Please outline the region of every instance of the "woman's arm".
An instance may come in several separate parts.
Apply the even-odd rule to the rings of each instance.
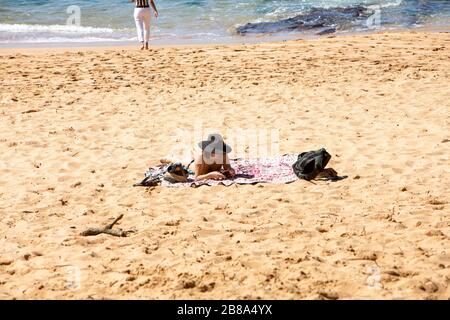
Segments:
[[[158,11],[154,2],[154,0],[150,0],[151,5],[154,11],[155,17],[158,17]]]
[[[219,180],[226,179],[226,177],[221,173],[217,171],[213,171],[206,174],[196,176],[196,180],[204,180],[208,179]]]
[[[234,177],[236,173],[235,174],[235,170],[231,167],[229,159],[227,155],[224,156],[224,160],[223,169],[227,171],[228,171],[231,177]]]
[[[217,171],[208,172],[209,166],[204,162],[202,154],[198,154],[194,159],[194,165],[195,179],[198,180],[214,179],[215,180],[225,179],[225,176],[221,173]]]
[[[221,173],[217,171],[208,172],[208,167],[205,163],[198,162],[198,158],[195,164],[194,170],[195,174],[195,179],[198,180],[214,179],[215,180],[225,179],[226,177]]]

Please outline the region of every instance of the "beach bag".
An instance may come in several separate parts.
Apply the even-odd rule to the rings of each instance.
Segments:
[[[189,173],[189,169],[183,166],[181,163],[177,162],[177,163],[170,164],[167,168],[167,172],[164,175],[164,179],[168,181],[173,183],[176,182],[187,182],[188,180]]]
[[[140,182],[133,185],[134,186],[145,186],[147,187],[160,185],[163,180],[166,180],[173,183],[178,182],[188,182],[188,176],[194,173],[188,167],[183,166],[181,163],[177,162],[175,163],[167,164],[158,166],[150,169],[145,173],[145,178]]]
[[[326,166],[331,158],[331,155],[323,148],[319,150],[304,152],[298,155],[298,159],[293,165],[293,169],[298,178],[306,180],[311,180],[315,178]]]

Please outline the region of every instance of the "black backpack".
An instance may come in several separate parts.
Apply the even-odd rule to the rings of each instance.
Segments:
[[[310,151],[299,154],[297,161],[293,165],[293,169],[298,178],[307,180],[311,180],[315,178],[326,166],[331,158],[331,155],[323,148],[315,151]]]

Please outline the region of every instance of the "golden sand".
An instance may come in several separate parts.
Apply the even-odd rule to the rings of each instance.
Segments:
[[[0,96],[0,298],[139,298],[285,299],[450,298],[450,176],[449,167],[450,135],[450,33],[425,33],[403,32],[248,45],[212,45],[189,47],[155,47],[145,53],[132,48],[41,49],[9,49],[0,51],[1,75]],[[279,129],[279,153],[297,153],[324,147],[333,155],[329,165],[348,178],[335,183],[298,181],[288,185],[220,186],[194,189],[132,188],[147,168],[172,151],[177,128],[190,128],[198,119],[223,132],[230,128]],[[103,234],[91,238],[79,235],[86,228],[104,225],[122,213],[124,217],[116,227],[136,231],[123,239]]]

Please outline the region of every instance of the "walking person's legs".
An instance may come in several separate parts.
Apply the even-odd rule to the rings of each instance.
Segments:
[[[150,37],[150,29],[151,13],[150,9],[149,9],[144,12],[143,13],[143,18],[144,34],[145,44],[145,48],[148,49],[148,44]]]
[[[142,13],[142,8],[135,8],[134,12],[134,16],[136,27],[138,39],[141,44],[142,44],[141,49],[142,51],[144,48],[144,21]]]

